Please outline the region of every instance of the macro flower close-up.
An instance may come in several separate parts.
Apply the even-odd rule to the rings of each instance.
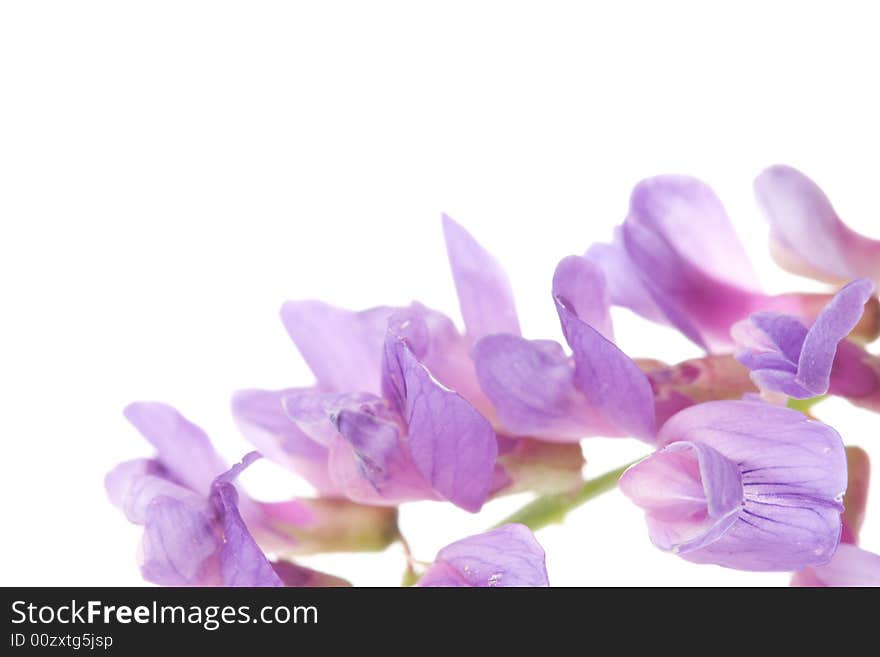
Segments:
[[[684,639],[683,625],[720,634],[738,619],[747,635],[807,636],[808,623],[850,641],[856,603],[825,601],[822,589],[880,587],[880,488],[871,472],[880,462],[880,99],[876,10],[863,5],[779,0],[726,4],[679,0],[608,3],[449,2],[71,2],[0,3],[0,270],[4,304],[0,358],[5,456],[2,576],[11,653],[20,649],[176,653],[192,644],[209,653],[320,650],[410,650],[464,642],[526,638],[588,650],[614,631],[614,645],[632,645],[610,617],[646,636]],[[666,603],[668,588],[695,589],[685,606]],[[786,602],[765,602],[758,589],[781,588]]]
[[[131,522],[145,527],[138,558],[145,579],[164,585],[322,586],[347,581],[294,563],[292,555],[339,551],[371,552],[397,543],[403,549],[402,583],[421,586],[547,586],[546,554],[533,533],[561,519],[614,484],[644,515],[653,546],[689,561],[743,571],[796,573],[793,583],[873,583],[876,577],[875,555],[854,547],[864,504],[869,461],[853,446],[848,470],[844,438],[811,412],[820,399],[833,395],[870,408],[880,396],[880,361],[865,346],[877,334],[863,318],[876,304],[874,281],[864,276],[824,295],[821,307],[801,293],[769,295],[742,283],[751,266],[717,197],[702,182],[684,177],[659,177],[638,184],[614,245],[600,244],[559,261],[546,288],[570,354],[555,340],[523,338],[510,281],[498,261],[460,224],[443,214],[442,231],[464,326],[419,302],[350,311],[319,301],[286,301],[281,308],[282,324],[316,379],[313,386],[275,390],[245,389],[232,395],[232,412],[243,435],[258,449],[229,470],[203,431],[164,404],[134,403],[125,415],[158,451],[156,457],[119,464],[106,478],[107,494]],[[448,504],[472,515],[516,492],[533,498],[494,529],[449,543],[431,563],[418,559],[402,523],[404,506],[417,500]],[[644,358],[634,359],[616,345],[611,310],[615,303],[674,328],[709,354],[669,367],[643,343]],[[262,454],[314,487],[313,495],[278,501],[255,501],[236,488],[236,477]],[[594,452],[594,436],[646,442],[651,454],[594,480],[581,475]]]

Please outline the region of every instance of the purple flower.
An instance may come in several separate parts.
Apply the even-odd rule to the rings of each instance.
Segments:
[[[229,470],[214,450],[204,432],[170,407],[156,403],[135,403],[126,408],[126,416],[156,448],[158,453],[156,459],[141,459],[122,463],[107,475],[105,483],[111,501],[123,510],[129,520],[145,527],[140,549],[141,570],[145,579],[162,585],[185,586],[230,586],[335,585],[346,584],[343,580],[287,562],[270,563],[252,535],[254,530],[265,536],[281,537],[268,527],[268,520],[253,501],[239,496],[234,483],[240,472],[260,456],[253,451]]]
[[[767,312],[756,313],[733,327],[732,334],[742,348],[735,357],[751,371],[751,378],[763,389],[783,393],[793,398],[804,399],[822,395],[829,390],[834,365],[838,364],[838,370],[854,370],[853,366],[841,361],[858,359],[860,350],[853,345],[839,349],[838,345],[846,338],[862,316],[865,304],[873,293],[874,285],[870,279],[861,278],[843,287],[822,311],[809,329],[798,319],[784,314]],[[848,383],[852,385],[851,377],[847,377]]]
[[[695,343],[710,352],[729,351],[733,346],[729,331],[735,322],[761,310],[782,312],[810,320],[815,316],[821,295],[792,294],[772,297],[761,291],[751,265],[719,199],[707,185],[696,179],[683,176],[662,176],[641,181],[632,192],[629,212],[624,222],[616,231],[612,244],[595,244],[585,255],[601,267],[607,278],[612,304],[626,307],[650,320],[673,326]]]
[[[482,336],[498,333],[521,334],[512,291],[507,275],[496,259],[481,246],[463,227],[445,214],[442,219],[448,257],[469,342],[472,344]]]
[[[418,582],[418,587],[549,587],[544,551],[528,528],[520,524],[508,524],[496,529],[457,541],[440,550],[435,560]]]
[[[697,563],[710,563],[743,570],[782,571],[827,563],[836,549],[841,531],[841,500],[846,487],[846,460],[840,437],[831,427],[809,420],[797,411],[760,402],[744,401],[715,401],[693,406],[678,413],[663,425],[657,436],[658,451],[627,470],[619,481],[622,492],[645,511],[650,537],[655,545]]]
[[[513,435],[530,436],[549,441],[577,441],[586,436],[632,436],[651,441],[655,431],[652,392],[647,378],[633,361],[614,345],[605,282],[601,271],[584,257],[572,256],[560,261],[553,279],[553,295],[565,338],[573,353],[568,357],[559,344],[546,340],[528,340],[513,334],[500,334],[487,336],[478,341],[473,351],[479,383],[493,405],[504,431]]]
[[[859,531],[863,523],[870,475],[870,466],[868,455],[859,447],[847,447],[848,487],[843,501],[845,509],[842,515],[843,528],[840,545],[829,563],[820,566],[808,567],[794,574],[791,581],[792,586],[806,587],[833,586],[880,586],[880,556],[857,547]]]
[[[323,494],[343,496],[360,503],[390,505],[417,499],[446,499],[470,511],[478,511],[488,495],[493,480],[497,443],[492,426],[467,400],[438,381],[438,374],[425,365],[436,361],[445,374],[459,366],[453,358],[460,338],[449,319],[418,304],[399,309],[375,309],[359,313],[340,310],[315,302],[287,303],[281,314],[289,331],[318,379],[318,387],[274,392],[250,391],[236,395],[232,407],[245,434],[270,457],[304,474]],[[352,380],[359,388],[344,389],[345,380]],[[466,349],[459,359],[471,367]],[[336,380],[341,366],[347,377]]]
[[[840,282],[866,276],[880,283],[880,241],[865,237],[852,230],[841,221],[825,194],[812,180],[792,167],[776,165],[768,168],[759,175],[754,183],[757,199],[771,227],[770,243],[772,256],[780,266],[793,273],[824,281]]]
[[[406,307],[379,307],[356,313],[315,301],[287,302],[281,312],[286,329],[318,380],[316,387],[275,391],[249,390],[235,394],[232,408],[242,432],[269,458],[300,473],[324,496],[343,497],[368,504],[393,505],[409,500],[443,498],[475,512],[489,494],[521,490],[524,480],[541,487],[567,485],[570,481],[569,449],[533,449],[528,444],[514,445],[497,418],[495,408],[480,387],[470,353],[474,342],[493,331],[515,335],[520,331],[509,282],[496,260],[459,225],[444,215],[443,224],[449,258],[467,332],[461,335],[449,317],[415,302]],[[501,460],[495,464],[498,439],[505,443]],[[535,460],[526,465],[518,455],[528,452]],[[584,460],[579,455],[575,462],[578,469]]]

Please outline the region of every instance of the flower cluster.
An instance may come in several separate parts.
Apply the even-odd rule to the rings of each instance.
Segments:
[[[475,514],[492,498],[522,491],[534,492],[536,500],[493,530],[452,541],[429,565],[409,558],[406,581],[422,586],[548,586],[544,551],[532,533],[618,481],[622,493],[644,511],[649,537],[656,546],[689,561],[752,571],[791,571],[794,585],[880,585],[880,557],[856,546],[864,515],[869,466],[867,455],[810,414],[816,398],[835,394],[866,408],[880,411],[880,359],[865,347],[880,334],[880,305],[874,295],[880,276],[880,243],[849,230],[814,183],[790,167],[774,166],[755,180],[757,199],[770,224],[771,253],[782,268],[835,286],[824,293],[769,294],[762,290],[720,200],[708,186],[694,178],[661,175],[635,186],[627,215],[610,242],[561,259],[549,286],[565,343],[523,337],[509,281],[500,264],[461,225],[444,215],[443,231],[465,331],[444,314],[421,304],[350,311],[316,301],[288,301],[281,309],[282,323],[316,379],[311,387],[238,391],[232,398],[232,414],[243,435],[256,448],[231,467],[216,453],[206,433],[171,407],[157,402],[132,403],[124,414],[155,450],[154,457],[121,463],[104,481],[111,501],[144,530],[138,557],[143,578],[162,585],[279,586],[349,585],[345,580],[296,564],[297,556],[329,551],[381,550],[402,537],[396,520],[399,505],[416,500],[447,502]],[[707,353],[702,357],[671,365],[654,358],[633,359],[615,344],[611,309],[622,306],[653,322],[671,326]],[[246,495],[235,479],[261,455],[310,483],[316,496],[264,503]],[[630,438],[648,443],[653,453],[637,463],[594,481],[583,481],[581,440],[595,436]]]

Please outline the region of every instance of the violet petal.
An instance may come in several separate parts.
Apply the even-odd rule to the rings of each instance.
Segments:
[[[528,528],[520,524],[508,524],[497,529],[457,541],[440,550],[433,564],[419,581],[418,586],[455,587],[549,587],[546,569],[544,551]]]
[[[520,334],[512,290],[506,274],[496,260],[459,224],[444,214],[442,220],[448,256],[467,333],[472,342],[485,335],[500,333]]]

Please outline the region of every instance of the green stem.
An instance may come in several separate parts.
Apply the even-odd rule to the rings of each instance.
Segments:
[[[538,497],[494,526],[498,527],[510,523],[522,523],[534,531],[550,524],[562,522],[569,512],[596,497],[615,488],[620,477],[627,468],[638,461],[634,461],[585,482],[577,489],[571,492],[548,495]]]
[[[811,410],[814,405],[828,397],[829,395],[825,394],[813,398],[801,399],[789,398],[787,402],[787,407],[799,411],[809,416],[811,415]]]
[[[401,587],[410,587],[415,585],[419,581],[420,577],[411,566],[408,566],[405,572],[401,582]]]

